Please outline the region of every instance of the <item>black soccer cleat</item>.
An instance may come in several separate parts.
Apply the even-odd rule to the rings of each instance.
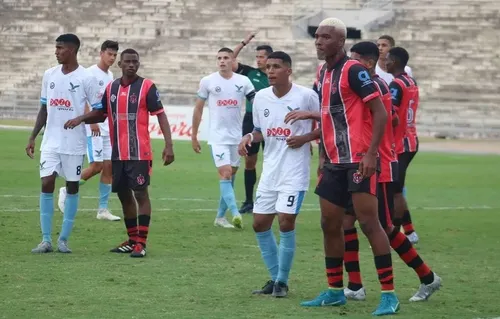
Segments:
[[[239,210],[239,212],[240,214],[251,213],[253,212],[253,206],[254,206],[253,202],[244,202]]]
[[[131,242],[128,240],[118,246],[110,250],[110,252],[119,253],[130,253],[133,251],[136,244]]]
[[[270,280],[266,282],[266,284],[259,290],[255,290],[251,293],[253,294],[266,295],[271,295],[273,292],[274,281],[272,280]]]
[[[146,249],[144,245],[140,243],[137,243],[134,247],[134,248],[130,256],[130,257],[137,258],[141,258],[146,256]]]
[[[272,296],[278,298],[282,298],[287,297],[289,288],[288,289],[288,285],[282,282],[276,281],[273,286]]]

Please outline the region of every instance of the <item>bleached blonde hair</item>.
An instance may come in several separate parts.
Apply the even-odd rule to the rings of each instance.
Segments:
[[[347,33],[347,28],[343,21],[339,20],[341,19],[333,18],[326,18],[318,25],[321,26],[328,26],[332,27],[336,30],[343,36],[345,37]]]

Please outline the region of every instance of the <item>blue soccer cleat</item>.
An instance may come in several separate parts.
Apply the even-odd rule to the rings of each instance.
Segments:
[[[337,290],[333,289],[327,289],[319,294],[315,299],[308,301],[304,301],[299,305],[306,307],[313,307],[334,306],[340,306],[346,304],[346,298],[344,294],[344,289]]]
[[[395,314],[399,311],[400,307],[400,304],[398,299],[395,293],[393,292],[386,292],[381,294],[380,304],[379,305],[376,310],[372,313],[372,315],[377,316],[390,315]]]

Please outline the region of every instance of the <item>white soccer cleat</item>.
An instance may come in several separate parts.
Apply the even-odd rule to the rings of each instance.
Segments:
[[[97,213],[97,214],[96,218],[100,220],[118,221],[122,219],[121,218],[112,214],[111,213],[108,209],[99,209]]]
[[[232,224],[228,222],[226,218],[222,217],[223,218],[216,218],[214,222],[214,226],[225,228],[235,228]]]
[[[66,195],[67,195],[66,187],[62,187],[59,189],[58,206],[58,207],[61,213],[64,214],[65,204]]]
[[[350,289],[346,287],[345,289],[344,287],[344,294],[347,299],[358,301],[364,301],[366,298],[366,294],[365,289],[364,287],[356,291]]]
[[[428,285],[422,284],[421,284],[417,293],[408,300],[411,302],[419,302],[428,300],[429,297],[435,292],[440,289],[442,285],[441,281],[442,281],[440,277],[436,274],[434,272],[434,279],[432,283]]]
[[[419,240],[419,238],[416,232],[413,232],[407,236],[408,239],[411,243],[413,245],[417,244]]]

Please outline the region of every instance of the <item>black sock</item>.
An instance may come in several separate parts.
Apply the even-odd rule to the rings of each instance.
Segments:
[[[250,170],[246,169],[244,174],[245,190],[246,198],[245,202],[249,203],[253,203],[253,196],[254,186],[256,182],[257,178],[256,170],[254,169]]]

